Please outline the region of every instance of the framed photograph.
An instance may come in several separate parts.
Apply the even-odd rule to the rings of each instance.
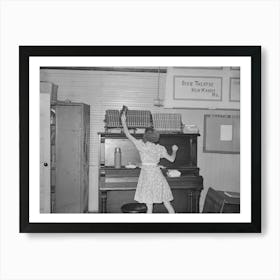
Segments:
[[[20,232],[78,232],[131,233],[244,232],[261,232],[261,46],[19,46],[20,148]]]

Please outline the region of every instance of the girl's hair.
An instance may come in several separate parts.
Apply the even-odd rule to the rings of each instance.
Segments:
[[[160,136],[159,132],[158,132],[152,128],[146,128],[145,132],[143,136],[143,141],[144,143],[148,142],[157,143],[159,140]]]

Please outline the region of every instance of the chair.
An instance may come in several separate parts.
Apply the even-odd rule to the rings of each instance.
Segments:
[[[223,206],[223,200],[219,199],[218,198],[218,194],[216,190],[210,187],[209,186],[205,199],[202,213],[220,213],[221,210]]]
[[[239,193],[227,192],[222,191],[218,191],[210,187],[209,187],[205,200],[203,208],[202,213],[240,213],[240,202]],[[232,196],[228,196],[228,194],[232,194]]]

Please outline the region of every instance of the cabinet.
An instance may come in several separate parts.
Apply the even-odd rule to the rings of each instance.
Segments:
[[[52,212],[59,213],[80,213],[88,211],[89,178],[89,148],[90,116],[90,106],[82,103],[63,102],[59,102],[51,107],[54,116],[51,123],[51,188]]]

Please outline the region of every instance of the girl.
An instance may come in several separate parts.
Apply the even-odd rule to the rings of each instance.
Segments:
[[[171,162],[174,162],[178,148],[175,144],[172,147],[172,153],[170,156],[167,152],[165,147],[161,145],[155,143],[159,141],[160,134],[151,128],[146,129],[146,132],[144,133],[143,140],[138,140],[131,135],[128,130],[126,123],[126,114],[122,113],[121,117],[121,121],[123,126],[124,132],[128,139],[132,141],[136,147],[139,152],[142,163],[141,170],[138,182],[134,199],[141,203],[145,203],[147,207],[147,213],[153,213],[153,203],[163,203],[169,213],[175,213],[174,209],[170,202],[174,199],[168,183],[166,179],[163,175],[158,165],[160,158],[165,158]]]

